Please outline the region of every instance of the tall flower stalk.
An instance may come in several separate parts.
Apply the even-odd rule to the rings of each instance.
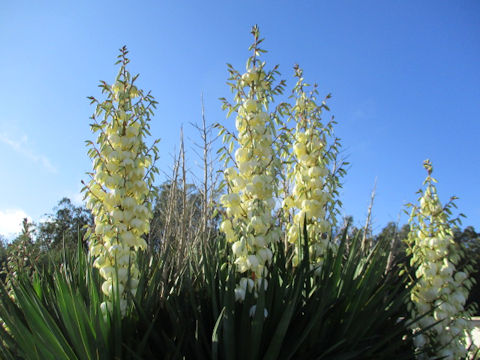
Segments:
[[[291,194],[286,196],[283,203],[283,207],[293,220],[287,223],[286,229],[288,242],[295,245],[295,255],[293,259],[293,265],[298,264],[303,246],[300,242],[300,234],[305,222],[309,240],[309,258],[313,267],[319,269],[327,248],[330,243],[331,225],[327,218],[328,205],[334,201],[327,182],[332,180],[328,176],[336,176],[329,171],[332,150],[327,147],[327,139],[331,133],[331,123],[326,126],[322,124],[321,115],[324,108],[328,110],[324,100],[319,106],[316,102],[317,91],[315,86],[310,92],[305,91],[309,85],[304,83],[303,72],[297,65],[295,69],[295,75],[297,82],[292,96],[297,100],[292,110],[292,117],[295,123],[295,127],[292,137],[293,150],[286,155],[290,158],[288,172],[289,179],[294,184]],[[331,212],[329,217],[334,217],[335,213]]]
[[[89,182],[84,188],[87,205],[94,215],[95,228],[87,233],[90,255],[95,259],[94,263],[103,279],[102,290],[106,299],[101,305],[104,314],[111,310],[114,302],[118,301],[123,316],[127,307],[129,294],[135,295],[140,275],[136,263],[137,251],[146,249],[147,244],[142,235],[149,233],[149,222],[152,216],[150,201],[154,175],[157,171],[153,164],[157,157],[156,141],[149,149],[144,139],[149,133],[149,124],[156,102],[150,94],[145,94],[134,85],[138,75],[132,78],[126,67],[129,61],[127,57],[128,52],[124,46],[119,57],[120,70],[113,86],[103,82],[99,85],[108,98],[101,103],[91,96],[91,103],[96,103],[96,110],[92,118],[91,131],[98,134],[96,142],[88,141],[89,155],[93,161],[93,171]]]
[[[224,108],[230,109],[229,113],[236,112],[236,135],[223,128],[219,131],[224,134],[224,154],[227,164],[233,161],[233,166],[225,168],[224,174],[228,193],[222,196],[221,201],[226,210],[226,214],[220,228],[231,245],[237,271],[242,275],[235,291],[236,299],[241,302],[245,297],[246,290],[258,291],[262,283],[266,287],[267,264],[272,260],[272,244],[279,239],[280,234],[276,228],[272,213],[275,206],[274,195],[277,181],[276,177],[278,158],[271,147],[276,133],[272,116],[268,111],[268,107],[274,95],[282,91],[282,83],[272,90],[272,84],[276,70],[266,73],[264,69],[266,63],[260,61],[258,57],[264,51],[258,47],[262,41],[259,37],[258,27],[253,27],[254,44],[249,48],[254,52],[247,62],[246,72],[242,75],[229,66],[231,86],[235,94],[235,104],[231,105],[224,99]],[[235,143],[239,145],[234,153]]]
[[[461,255],[459,248],[453,240],[452,226],[457,222],[449,219],[451,200],[446,206],[442,207],[434,184],[436,180],[431,176],[433,169],[429,159],[423,164],[429,175],[424,182],[425,190],[420,190],[419,207],[413,205],[410,220],[410,232],[407,240],[411,257],[411,265],[415,270],[416,284],[411,293],[411,314],[413,319],[419,318],[418,322],[413,326],[414,333],[424,329],[428,329],[414,338],[416,347],[420,349],[431,348],[435,349],[436,354],[427,354],[431,356],[439,356],[445,359],[457,359],[464,358],[467,352],[466,337],[470,330],[469,319],[469,313],[464,308],[472,282],[469,278],[467,271],[459,271],[456,267],[459,262]]]

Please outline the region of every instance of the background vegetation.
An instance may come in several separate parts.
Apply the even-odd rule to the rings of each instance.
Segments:
[[[211,131],[203,117],[199,130],[203,177],[195,182],[189,180],[183,139],[167,181],[156,188],[152,186],[153,176],[148,179],[154,195],[147,200],[152,207],[149,230],[142,231],[137,239],[147,247],[127,245],[128,251],[134,251],[140,276],[134,292],[127,288],[119,301],[118,277],[115,290],[104,290],[100,271],[93,266],[93,257],[86,239],[99,224],[85,207],[75,205],[67,198],[62,198],[46,220],[34,225],[24,218],[21,234],[8,245],[3,239],[0,246],[1,283],[0,288],[0,356],[7,359],[276,359],[414,359],[420,352],[433,350],[413,344],[426,329],[413,333],[410,328],[420,319],[410,319],[408,307],[411,289],[415,284],[405,243],[411,228],[390,223],[375,236],[371,230],[371,205],[364,227],[355,228],[351,217],[336,220],[329,233],[321,234],[328,243],[320,266],[311,266],[310,235],[306,221],[297,221],[299,241],[272,241],[272,261],[264,262],[269,284],[251,268],[238,272],[233,248],[219,229],[222,209],[217,203],[223,189],[216,176],[215,157],[211,155]],[[473,227],[456,228],[454,239],[464,250],[459,268],[475,266],[479,256],[480,237]],[[254,27],[253,63],[260,52],[258,30]],[[241,91],[244,76],[230,68],[230,72]],[[117,256],[113,255],[108,272],[118,275]],[[337,195],[342,182],[336,180],[328,190]],[[101,214],[106,222],[112,211],[124,216],[117,207]],[[334,154],[326,154],[337,165],[337,141],[335,137]],[[478,287],[473,289],[469,302],[477,302]],[[129,259],[125,278],[130,282],[132,264]],[[337,214],[339,202],[334,201],[330,213]],[[109,150],[118,157],[128,150],[115,150]],[[107,250],[119,244],[99,243]],[[242,279],[244,295],[238,302],[237,290],[242,289]],[[283,116],[280,105],[272,117]],[[101,87],[108,93],[111,87],[103,81]],[[125,47],[122,51],[123,66],[127,63]],[[110,110],[113,99],[101,104]],[[122,166],[125,178],[132,167]],[[142,131],[149,134],[147,125],[142,121]],[[120,193],[102,191],[113,198]],[[125,83],[117,82],[114,86],[126,88]],[[101,306],[108,299],[111,309]],[[284,90],[280,85],[271,94]],[[231,154],[234,148],[233,142],[227,152]],[[102,132],[99,139],[108,142]],[[323,103],[317,110],[328,109]],[[124,108],[117,111],[126,117]],[[125,305],[120,311],[120,300]]]

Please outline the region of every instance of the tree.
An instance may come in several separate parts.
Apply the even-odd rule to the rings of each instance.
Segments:
[[[168,181],[161,184],[158,191],[155,195],[153,206],[153,217],[150,224],[150,233],[148,236],[148,242],[151,250],[156,250],[163,248],[167,245],[179,248],[181,243],[189,243],[195,240],[202,229],[202,200],[201,195],[196,187],[192,184],[186,184],[185,189],[180,181]],[[187,231],[181,231],[185,225]],[[185,206],[184,203],[184,192],[185,194]]]
[[[43,250],[58,250],[64,247],[71,248],[75,247],[79,238],[82,239],[85,233],[84,225],[93,225],[93,219],[90,211],[83,206],[75,206],[70,199],[63,197],[54,209],[55,214],[49,214],[47,220],[39,224],[37,228],[37,235],[36,240]]]
[[[407,239],[410,229],[408,224],[404,224],[400,229],[398,224],[394,222],[389,222],[381,231],[378,235],[375,236],[375,243],[380,242],[387,241],[390,243],[389,254],[389,259],[387,267],[387,271],[396,270],[399,264],[404,264],[409,263],[408,259],[405,252],[406,248],[405,239]]]
[[[7,259],[7,243],[5,238],[1,235],[0,236],[0,281],[2,281],[5,279],[5,275],[2,270],[6,267]]]
[[[474,280],[467,302],[467,306],[470,306],[474,304],[480,304],[480,270],[478,266],[480,263],[480,233],[476,232],[473,226],[468,226],[462,230],[458,229],[454,229],[454,241],[462,247],[463,251],[463,255],[458,268],[468,268],[470,271],[470,277]],[[476,307],[476,315],[480,314],[479,313],[478,307]]]

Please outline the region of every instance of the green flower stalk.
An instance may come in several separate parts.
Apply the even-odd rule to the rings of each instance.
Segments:
[[[329,157],[328,159],[327,139],[328,131],[321,121],[322,110],[325,104],[317,105],[316,100],[316,89],[307,94],[305,88],[309,85],[304,83],[303,72],[299,67],[295,65],[295,75],[298,80],[294,90],[294,95],[296,103],[291,114],[296,124],[293,136],[293,153],[287,154],[291,159],[288,174],[294,185],[292,193],[285,197],[283,204],[284,210],[289,214],[293,214],[293,221],[287,223],[287,241],[295,245],[295,255],[293,259],[294,266],[298,264],[303,246],[299,239],[305,220],[309,241],[309,258],[314,269],[320,269],[323,257],[330,243],[329,238],[331,226],[327,219],[327,204],[332,201],[332,194],[328,191],[327,182],[330,171],[328,167]]]
[[[228,138],[236,140],[238,147],[233,156],[233,143],[226,149],[230,160],[234,161],[235,165],[227,168],[224,172],[228,193],[222,196],[221,201],[226,210],[226,216],[221,224],[221,230],[232,247],[236,269],[242,276],[235,291],[237,301],[243,301],[247,290],[258,290],[262,283],[267,287],[267,265],[271,260],[273,255],[271,245],[280,238],[279,231],[275,228],[272,213],[275,205],[274,196],[276,184],[276,168],[278,161],[271,146],[275,135],[273,122],[267,108],[272,96],[281,89],[271,89],[274,72],[264,73],[265,62],[260,62],[257,56],[264,51],[257,47],[260,42],[258,30],[255,26],[252,32],[256,41],[251,48],[255,54],[247,62],[247,72],[241,75],[230,67],[232,86],[236,93],[234,106],[225,103],[231,112],[236,112],[236,128],[238,136],[230,134]]]
[[[413,205],[410,220],[410,232],[407,240],[411,256],[411,266],[416,269],[415,275],[417,282],[412,290],[410,307],[413,320],[423,315],[413,327],[413,332],[418,332],[423,329],[431,328],[414,338],[415,346],[420,349],[430,346],[438,352],[428,356],[439,356],[445,359],[456,359],[465,358],[467,351],[467,338],[470,331],[469,319],[470,315],[464,308],[472,282],[469,278],[468,272],[460,271],[456,268],[461,256],[459,248],[453,240],[453,233],[451,227],[456,222],[449,220],[448,216],[450,203],[444,208],[441,204],[434,184],[436,180],[431,176],[432,166],[429,160],[423,162],[428,174],[424,183],[425,187],[424,192],[420,191],[419,207]]]
[[[99,134],[96,143],[87,142],[90,147],[89,155],[93,160],[94,173],[90,173],[91,179],[84,189],[88,207],[94,215],[95,228],[87,233],[90,254],[94,259],[94,265],[104,280],[101,289],[107,299],[101,304],[104,314],[112,309],[114,299],[118,298],[122,315],[126,312],[129,294],[135,295],[140,276],[136,263],[137,251],[146,249],[147,245],[142,235],[149,233],[149,223],[152,216],[152,210],[149,202],[154,175],[157,170],[153,165],[151,151],[157,159],[156,141],[150,149],[144,142],[145,135],[149,133],[149,121],[156,103],[150,94],[145,94],[134,85],[137,75],[132,79],[126,68],[128,61],[126,48],[122,48],[118,63],[122,64],[114,85],[110,86],[102,81],[102,92],[107,94],[107,100],[101,103],[91,96],[92,103],[97,103],[96,111],[92,118],[94,122],[91,126],[92,131]]]

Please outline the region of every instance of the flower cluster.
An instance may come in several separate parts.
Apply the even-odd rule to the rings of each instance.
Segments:
[[[118,299],[122,315],[126,312],[128,292],[135,295],[140,276],[136,263],[136,251],[145,249],[147,245],[142,236],[149,232],[149,222],[152,216],[152,212],[147,200],[150,194],[150,187],[154,176],[150,174],[152,160],[143,139],[150,113],[140,102],[146,100],[152,105],[156,104],[149,95],[145,96],[129,81],[130,77],[124,66],[128,63],[125,49],[121,56],[123,64],[115,83],[111,88],[103,82],[103,90],[109,94],[107,101],[97,104],[97,111],[93,118],[92,130],[99,133],[96,146],[90,141],[91,148],[89,152],[94,161],[94,172],[89,183],[85,188],[88,207],[94,215],[95,226],[94,231],[88,232],[90,255],[95,258],[94,265],[104,280],[102,290],[107,299],[102,305],[102,311],[106,314],[107,310],[111,310],[114,299]],[[100,122],[95,119],[101,114],[105,115]],[[97,101],[92,97],[92,103]],[[137,102],[133,103],[137,97]]]
[[[237,271],[243,275],[235,291],[236,299],[241,302],[245,297],[245,292],[253,290],[256,295],[261,283],[266,288],[267,263],[271,261],[273,254],[270,245],[279,238],[279,231],[275,229],[272,214],[275,204],[273,197],[276,178],[273,164],[274,160],[274,154],[272,149],[273,133],[270,115],[265,111],[268,103],[267,97],[270,87],[270,83],[263,69],[264,63],[257,66],[258,60],[254,59],[244,75],[236,75],[237,89],[239,93],[237,109],[236,124],[238,149],[234,153],[235,166],[227,168],[224,172],[226,182],[228,186],[228,193],[222,196],[221,201],[226,210],[226,216],[221,224],[221,230],[231,244]],[[248,93],[243,92],[248,87]]]
[[[431,327],[430,329],[414,338],[415,346],[420,349],[431,346],[435,349],[440,349],[437,354],[431,354],[447,359],[459,359],[466,356],[466,336],[469,331],[468,313],[464,308],[469,290],[472,284],[466,272],[457,270],[456,266],[461,258],[453,240],[453,235],[447,215],[440,202],[434,184],[435,180],[431,177],[432,167],[428,159],[424,164],[428,172],[428,176],[425,182],[426,188],[420,199],[420,208],[414,206],[410,221],[411,230],[408,239],[412,256],[411,264],[416,270],[415,274],[417,281],[412,291],[411,297],[412,303],[411,310],[413,319],[423,315],[414,326],[413,330],[417,331]]]
[[[243,299],[248,283],[251,289],[254,285],[259,286],[267,271],[264,265],[272,259],[272,252],[268,245],[275,239],[275,234],[272,230],[273,221],[272,212],[275,203],[273,199],[273,187],[274,177],[269,168],[272,158],[272,134],[267,126],[268,114],[263,111],[257,100],[248,99],[244,101],[237,117],[237,128],[240,147],[235,153],[236,168],[232,167],[225,169],[225,177],[230,189],[229,193],[222,197],[222,204],[226,208],[227,218],[221,223],[221,229],[225,234],[228,241],[232,243],[232,251],[236,258],[235,262],[238,272],[248,274],[241,280],[236,292],[238,299]],[[266,287],[266,279],[264,283]]]
[[[321,108],[315,102],[314,94],[308,96],[303,89],[305,85],[302,81],[302,71],[297,67],[296,72],[299,80],[294,90],[297,96],[296,103],[293,109],[293,114],[296,124],[293,140],[292,168],[289,174],[294,183],[293,191],[290,195],[285,197],[283,204],[284,209],[289,213],[293,212],[293,222],[287,223],[287,238],[290,243],[295,244],[295,256],[293,260],[294,264],[298,263],[302,247],[299,239],[305,220],[309,241],[309,258],[313,267],[319,269],[324,255],[329,244],[330,225],[326,218],[326,205],[332,199],[326,188],[326,178],[329,173],[326,152],[326,134],[320,118]]]

